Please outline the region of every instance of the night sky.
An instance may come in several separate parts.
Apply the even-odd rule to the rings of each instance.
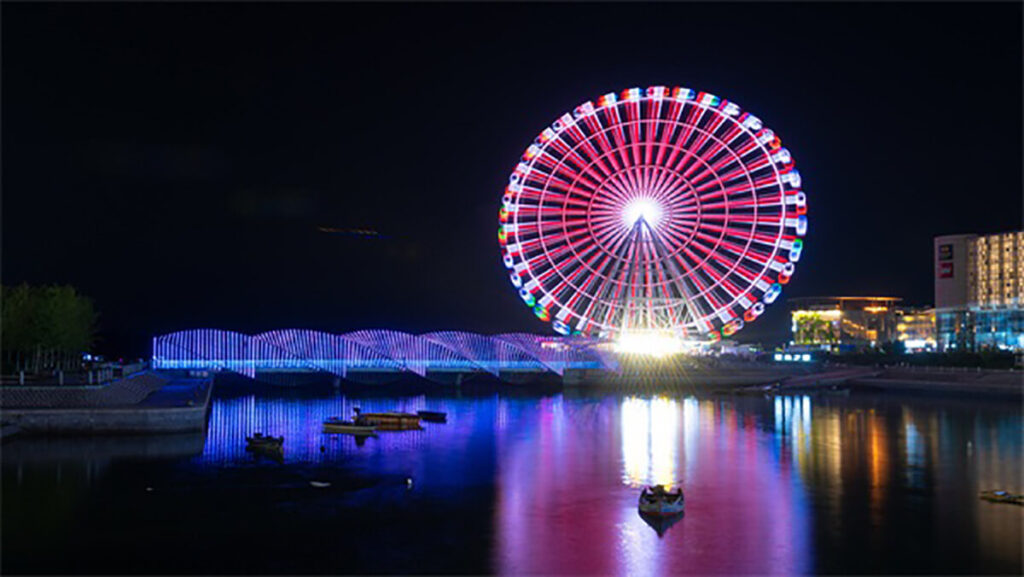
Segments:
[[[782,296],[888,295],[919,305],[932,303],[931,237],[941,234],[1019,230],[1022,217],[1022,4],[563,4],[380,4],[224,5],[131,3],[114,5],[2,4],[3,283],[71,283],[93,299],[101,315],[101,352],[148,356],[150,336],[172,330],[209,327],[251,332],[296,327],[338,332],[379,326],[406,330],[549,331],[519,299],[506,277],[497,242],[497,213],[504,184],[523,150],[544,127],[585,100],[633,86],[685,86],[726,97],[765,120],[794,154],[808,197],[810,226],[801,263]],[[768,341],[789,338],[785,299],[737,336]],[[378,230],[377,237],[323,232],[320,228]]]

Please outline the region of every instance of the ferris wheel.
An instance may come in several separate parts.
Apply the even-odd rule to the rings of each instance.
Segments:
[[[559,333],[610,337],[632,330],[654,329],[671,331],[679,337],[716,339],[732,334],[762,314],[790,280],[801,255],[807,225],[806,199],[791,155],[771,129],[733,103],[711,94],[678,87],[656,86],[606,94],[561,116],[531,143],[510,176],[499,214],[499,240],[511,281],[527,305]]]

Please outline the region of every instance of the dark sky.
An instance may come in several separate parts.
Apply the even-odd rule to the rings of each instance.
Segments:
[[[765,120],[793,153],[808,195],[810,226],[801,263],[783,296],[880,294],[928,305],[932,300],[931,247],[934,234],[1019,230],[1022,218],[1022,4],[997,4],[528,4],[253,4],[2,4],[3,283],[71,283],[94,299],[101,314],[102,350],[147,355],[150,335],[185,328],[213,327],[255,332],[277,328],[308,327],[337,332],[378,326],[408,330],[547,331],[509,285],[496,240],[497,212],[504,183],[523,150],[556,116],[606,92],[656,84],[687,86],[726,97]],[[788,324],[784,301],[740,334],[747,338],[785,338]],[[316,227],[375,229],[387,238],[364,238],[319,232]]]

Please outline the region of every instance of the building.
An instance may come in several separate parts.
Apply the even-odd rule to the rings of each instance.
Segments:
[[[809,297],[790,299],[793,339],[793,344],[797,346],[835,350],[856,350],[878,347],[897,340],[897,304],[901,299],[893,297]]]
[[[991,349],[1024,351],[1024,230],[983,236],[973,234],[940,236],[934,239],[936,326],[937,345],[940,351],[975,351]]]
[[[896,311],[896,339],[903,343],[906,352],[929,352],[937,350],[935,319],[935,309],[928,307],[898,307]]]

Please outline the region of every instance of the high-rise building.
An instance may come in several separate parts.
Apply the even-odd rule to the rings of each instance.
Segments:
[[[987,349],[1024,350],[1024,231],[989,235],[952,235],[936,237],[934,243],[936,326],[938,350],[943,351],[973,351]]]

